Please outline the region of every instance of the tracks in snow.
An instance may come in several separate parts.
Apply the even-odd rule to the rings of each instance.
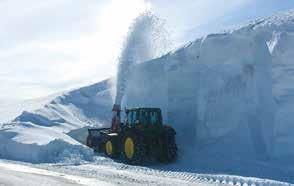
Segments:
[[[45,168],[54,171],[86,177],[91,178],[97,178],[103,181],[107,181],[111,180],[111,183],[117,184],[142,185],[184,185],[224,185],[247,186],[289,186],[292,184],[272,180],[249,177],[245,177],[228,175],[199,174],[195,173],[173,171],[169,170],[163,166],[156,168],[151,168],[139,166],[133,166],[115,162],[107,158],[99,157],[95,163],[83,164],[77,166],[73,165],[69,165],[61,164],[58,165],[54,164],[44,164],[38,165],[38,167]]]

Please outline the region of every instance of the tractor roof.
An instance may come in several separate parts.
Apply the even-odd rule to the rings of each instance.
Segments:
[[[149,108],[145,107],[139,108],[140,107],[136,107],[134,108],[127,108],[126,111],[136,111],[140,110],[153,111],[161,111],[161,109],[159,108]]]

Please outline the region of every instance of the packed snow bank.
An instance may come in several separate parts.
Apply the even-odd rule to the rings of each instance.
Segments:
[[[4,123],[0,124],[0,158],[4,158],[24,161],[36,163],[39,162],[45,162],[66,161],[63,159],[71,159],[75,162],[75,159],[91,160],[92,154],[92,150],[82,145],[85,141],[86,137],[87,127],[92,126],[101,127],[106,126],[111,122],[108,122],[110,116],[109,111],[112,105],[110,80],[106,80],[97,84],[64,93],[52,99],[42,106],[41,104],[37,110],[29,111],[24,111],[11,122]]]
[[[8,159],[35,163],[54,162],[69,162],[77,164],[84,160],[88,161],[92,160],[93,152],[89,149],[79,144],[69,137],[64,134],[57,132],[51,131],[47,129],[43,129],[36,127],[32,124],[26,123],[16,123],[20,127],[6,126],[0,132],[0,158],[4,159]],[[25,126],[29,128],[23,130],[20,128]],[[49,143],[44,143],[46,139]]]
[[[91,150],[77,142],[77,141],[67,135],[63,133],[59,130],[48,127],[40,126],[29,122],[25,123],[19,122],[12,122],[14,123],[4,124],[0,130],[0,158],[10,159],[14,160],[30,162],[34,163],[45,162],[49,162],[70,161],[73,163],[77,163],[83,160],[89,161],[92,157],[93,153]]]

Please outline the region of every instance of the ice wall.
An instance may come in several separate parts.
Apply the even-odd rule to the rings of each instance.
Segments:
[[[130,106],[143,106],[162,107],[167,121],[176,128],[179,146],[186,151],[198,152],[202,149],[210,149],[204,153],[218,154],[229,156],[250,156],[254,158],[266,158],[270,153],[273,141],[273,113],[275,108],[272,95],[271,66],[271,57],[263,38],[256,35],[241,32],[209,35],[161,58],[146,63],[132,70],[123,105]]]
[[[293,84],[294,76],[293,72],[294,58],[293,48],[294,42],[294,11],[290,11],[275,15],[255,23],[251,25],[252,32],[259,33],[263,35],[267,44],[272,57],[272,67],[271,74],[273,82],[272,90],[276,107],[274,115],[274,139],[273,137],[274,144],[272,150],[272,157],[276,159],[288,162],[293,162],[294,149],[292,148],[294,143],[294,134],[293,125],[294,121],[293,98]]]
[[[275,144],[273,153],[275,158],[284,159],[293,159],[286,157],[290,157],[294,154],[294,150],[292,147],[294,143],[294,115],[293,117],[294,111],[294,54],[293,50],[294,36],[294,32],[275,32],[272,37],[270,41],[270,46],[272,55],[273,65],[272,63],[273,87],[273,92],[275,100],[277,104],[277,111],[275,115]]]
[[[152,106],[161,107],[166,114],[165,121],[174,126],[178,132],[177,139],[182,149],[194,153],[213,154],[217,154],[239,158],[276,159],[289,162],[294,154],[293,146],[294,142],[294,130],[292,126],[294,122],[293,93],[294,68],[293,63],[294,55],[293,51],[294,35],[294,11],[289,11],[262,20],[258,20],[237,30],[223,34],[213,34],[195,41],[158,59],[147,62],[141,67],[136,67],[130,72],[131,76],[124,105]]]

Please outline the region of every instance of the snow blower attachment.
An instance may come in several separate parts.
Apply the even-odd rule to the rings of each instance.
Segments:
[[[123,123],[120,122],[120,105],[114,105],[113,110],[113,115],[111,128],[97,129],[88,129],[87,145],[95,150],[95,152],[104,152],[108,157],[124,159],[127,163],[134,164],[140,164],[148,157],[155,158],[162,162],[172,162],[177,157],[177,148],[175,140],[176,131],[172,127],[162,124],[162,119],[161,110],[158,108],[133,108],[125,110],[125,115],[126,117]]]
[[[113,132],[117,132],[119,128],[120,122],[120,115],[121,109],[120,105],[116,104],[114,104],[112,111],[113,115],[112,120],[111,131]]]

